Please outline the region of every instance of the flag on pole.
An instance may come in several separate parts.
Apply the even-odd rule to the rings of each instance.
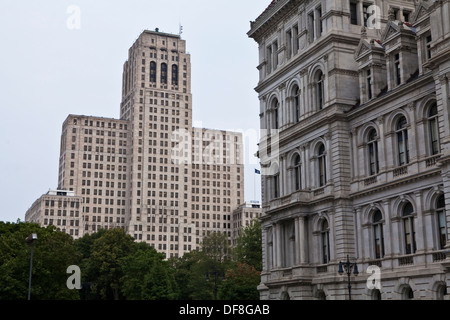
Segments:
[[[261,174],[260,170],[255,169],[255,173],[257,174]]]

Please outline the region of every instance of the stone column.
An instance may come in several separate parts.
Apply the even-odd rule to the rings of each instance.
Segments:
[[[410,162],[413,162],[418,156],[418,144],[419,142],[417,138],[416,118],[415,111],[416,107],[414,102],[410,102],[407,107],[410,117],[410,133],[408,136],[408,140],[412,148],[410,148],[409,153]]]
[[[326,162],[325,175],[326,179],[325,180],[325,185],[327,185],[329,180],[333,180],[332,161],[331,139],[332,134],[331,132],[327,132],[324,137],[325,141],[325,164]]]
[[[295,250],[294,259],[294,265],[298,265],[300,262],[300,248],[301,244],[300,235],[299,216],[294,219],[294,225],[295,231],[294,229],[295,235],[295,241],[294,246]]]
[[[437,90],[438,95],[437,98],[437,105],[439,113],[443,112],[444,115],[442,121],[440,121],[439,130],[439,135],[441,138],[441,151],[446,155],[450,155],[450,115],[449,104],[448,102],[450,97],[449,93],[448,84],[449,80],[446,75],[442,75],[437,79],[435,79]],[[439,87],[440,89],[440,96],[439,93]]]
[[[300,216],[298,221],[299,223],[300,239],[299,237],[300,243],[300,264],[304,264],[308,262],[307,241],[307,235],[306,218],[302,216],[301,218]]]
[[[450,170],[448,162],[443,169],[442,175],[443,179],[444,189],[445,204],[447,235],[447,243],[445,247],[445,249],[450,250]],[[450,260],[450,252],[448,253],[447,254],[447,260]]]
[[[268,258],[269,242],[267,238],[267,229],[269,228],[263,227],[261,231],[262,231],[262,242],[263,246],[262,255],[262,259],[263,271],[268,271],[269,269],[268,262],[269,264]]]
[[[268,243],[267,247],[268,249],[267,256],[268,254],[267,263],[267,270],[272,270],[275,264],[274,263],[274,243],[275,237],[274,230],[274,226],[272,225],[273,226],[267,228],[268,232],[267,243]]]
[[[386,54],[385,57],[386,61],[387,77],[388,91],[392,90],[394,86],[393,82],[393,78],[392,67],[391,58],[389,54]]]
[[[417,253],[424,252],[426,247],[425,230],[423,211],[422,196],[422,191],[418,191],[414,192],[415,197],[416,211],[416,226],[415,224],[416,230],[415,234],[416,246]]]
[[[384,118],[385,117],[381,116],[377,119],[378,129],[378,140],[377,138],[378,144],[378,154],[379,168],[380,172],[382,172],[386,169],[387,165],[386,156],[386,152],[385,147],[386,149],[385,139],[384,137],[385,135]]]
[[[356,228],[356,244],[355,242],[356,247],[356,251],[359,258],[364,258],[367,254],[364,249],[365,248],[365,244],[363,236],[362,222],[362,218],[361,207],[355,207],[354,209]]]
[[[304,188],[310,188],[313,184],[313,182],[311,178],[311,174],[313,167],[313,165],[310,158],[310,152],[309,143],[308,143],[304,145],[304,154],[303,163],[305,164],[303,172],[304,170],[305,175],[304,179],[305,181]]]
[[[275,245],[275,249],[276,263],[276,267],[279,268],[282,266],[282,249],[281,224],[276,222],[275,227],[276,234],[275,239],[276,237]]]
[[[393,247],[392,240],[391,236],[394,231],[394,229],[391,223],[391,213],[389,210],[389,201],[384,199],[381,203],[383,211],[383,216],[384,220],[383,229],[384,242],[385,256],[391,256],[393,252]]]

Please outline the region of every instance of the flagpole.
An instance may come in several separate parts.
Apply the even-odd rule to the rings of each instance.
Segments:
[[[252,200],[256,200],[256,172],[254,172],[254,199]]]

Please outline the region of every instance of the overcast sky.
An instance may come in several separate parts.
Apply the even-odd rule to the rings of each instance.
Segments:
[[[0,221],[24,220],[26,211],[36,199],[49,190],[57,188],[60,139],[62,123],[69,114],[76,114],[119,118],[121,95],[122,68],[128,54],[128,49],[144,29],[153,30],[157,28],[163,32],[178,34],[180,23],[183,28],[182,38],[187,41],[187,51],[191,54],[192,68],[193,116],[194,125],[208,128],[234,130],[259,130],[259,102],[254,88],[258,80],[257,66],[258,62],[257,44],[246,35],[250,27],[249,20],[254,20],[269,4],[271,0],[163,0],[129,0],[125,1],[97,0],[57,0],[35,1],[2,0],[0,12],[1,64],[0,78],[1,106],[0,131],[0,174],[1,180],[0,201]],[[247,154],[245,182],[245,200],[260,199],[260,176],[255,176],[253,168],[259,168],[258,160]]]

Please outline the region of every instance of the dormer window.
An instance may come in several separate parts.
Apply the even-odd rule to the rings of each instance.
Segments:
[[[396,8],[394,8],[394,15],[396,20],[400,20],[400,9]]]
[[[403,10],[403,21],[406,22],[410,22],[411,12],[406,10]]]

